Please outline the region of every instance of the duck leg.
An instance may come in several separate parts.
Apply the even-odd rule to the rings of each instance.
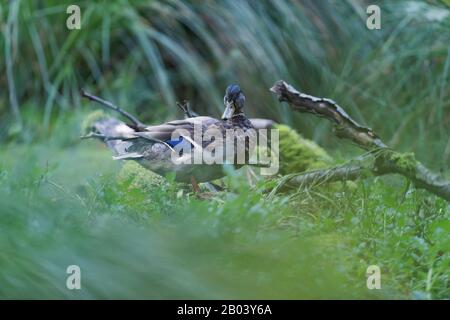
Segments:
[[[200,193],[200,188],[194,176],[191,176],[191,182],[193,189],[195,193]]]
[[[256,180],[257,182],[258,178],[253,170],[250,166],[247,166],[246,168],[246,172],[247,180],[250,186],[253,187],[256,185]]]

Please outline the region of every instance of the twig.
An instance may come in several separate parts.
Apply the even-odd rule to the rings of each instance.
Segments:
[[[91,132],[87,134],[79,137],[81,138],[79,139],[87,139],[94,138],[103,139],[104,141],[108,141],[117,140],[126,141],[136,139],[136,137],[132,137],[116,136],[109,136],[99,133],[93,132]]]
[[[375,175],[382,175],[396,173],[404,176],[414,183],[416,187],[425,189],[445,199],[450,202],[450,183],[440,176],[431,171],[413,157],[413,153],[399,153],[388,148],[372,129],[360,125],[355,121],[338,105],[330,99],[320,98],[304,94],[280,79],[270,90],[277,94],[280,101],[287,101],[294,110],[304,113],[310,113],[327,119],[334,123],[338,137],[350,140],[362,148],[371,152],[378,151],[375,157],[375,161],[369,166],[356,165],[352,164],[344,167],[338,167],[297,175],[291,180],[297,184],[310,184],[319,181],[323,183],[341,180],[354,180],[364,176],[367,169]]]
[[[192,110],[190,107],[190,105],[189,101],[185,100],[181,103],[177,101],[176,103],[179,108],[184,112],[186,118],[198,117],[199,115],[193,111]]]
[[[110,102],[102,99],[85,91],[82,89],[80,90],[82,97],[83,97],[87,98],[92,101],[94,101],[112,110],[117,112],[125,117],[131,121],[136,128],[137,130],[141,131],[145,130],[146,126],[140,121],[135,117],[117,106]]]

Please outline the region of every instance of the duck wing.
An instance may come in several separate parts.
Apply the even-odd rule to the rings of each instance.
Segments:
[[[160,125],[148,126],[146,127],[145,131],[139,133],[139,135],[145,138],[153,139],[157,139],[161,141],[166,141],[170,140],[175,131],[179,130],[180,132],[186,130],[192,134],[195,126],[200,124],[204,128],[216,124],[221,121],[214,118],[205,116],[189,118],[186,119],[170,121]],[[180,133],[180,136],[185,136],[184,134]]]

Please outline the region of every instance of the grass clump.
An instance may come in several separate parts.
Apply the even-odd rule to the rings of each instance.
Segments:
[[[118,175],[117,180],[119,184],[126,185],[132,189],[138,189],[146,192],[151,191],[156,188],[161,186],[168,181],[163,177],[151,171],[144,168],[136,162],[132,161],[125,161]]]

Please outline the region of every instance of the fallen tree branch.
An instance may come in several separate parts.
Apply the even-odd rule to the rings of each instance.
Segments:
[[[374,132],[372,129],[362,126],[355,121],[337,104],[333,100],[325,98],[320,98],[305,94],[298,91],[290,85],[281,80],[276,82],[270,90],[278,95],[280,101],[288,102],[294,110],[304,113],[310,113],[330,120],[335,126],[336,134],[339,138],[343,138],[351,140],[361,147],[367,150],[378,148],[385,148],[386,146]]]
[[[416,160],[413,153],[401,153],[390,150],[385,150],[387,151],[382,153],[375,163],[372,171],[377,175],[381,175],[395,173],[402,175],[410,180],[418,188],[424,189],[450,202],[450,182],[440,175],[433,172],[423,165],[423,164]]]
[[[323,183],[347,180],[354,180],[366,176],[366,172],[370,172],[375,175],[382,175],[396,173],[404,176],[414,183],[417,188],[422,188],[450,202],[450,183],[440,176],[434,173],[414,158],[413,153],[399,153],[388,148],[372,129],[360,125],[355,121],[338,105],[333,100],[303,94],[284,81],[280,80],[270,90],[277,94],[280,101],[288,102],[293,109],[299,112],[313,114],[327,119],[334,124],[337,136],[352,141],[360,147],[373,153],[375,161],[369,165],[360,162],[356,164],[352,163],[348,165],[290,176],[290,181],[298,185]]]
[[[361,160],[356,160],[349,163],[331,168],[314,170],[306,172],[291,174],[283,177],[278,185],[271,191],[270,196],[272,196],[285,186],[299,188],[306,187],[310,188],[319,186],[328,183],[342,181],[351,181],[374,175],[373,174],[367,164],[367,163]]]

